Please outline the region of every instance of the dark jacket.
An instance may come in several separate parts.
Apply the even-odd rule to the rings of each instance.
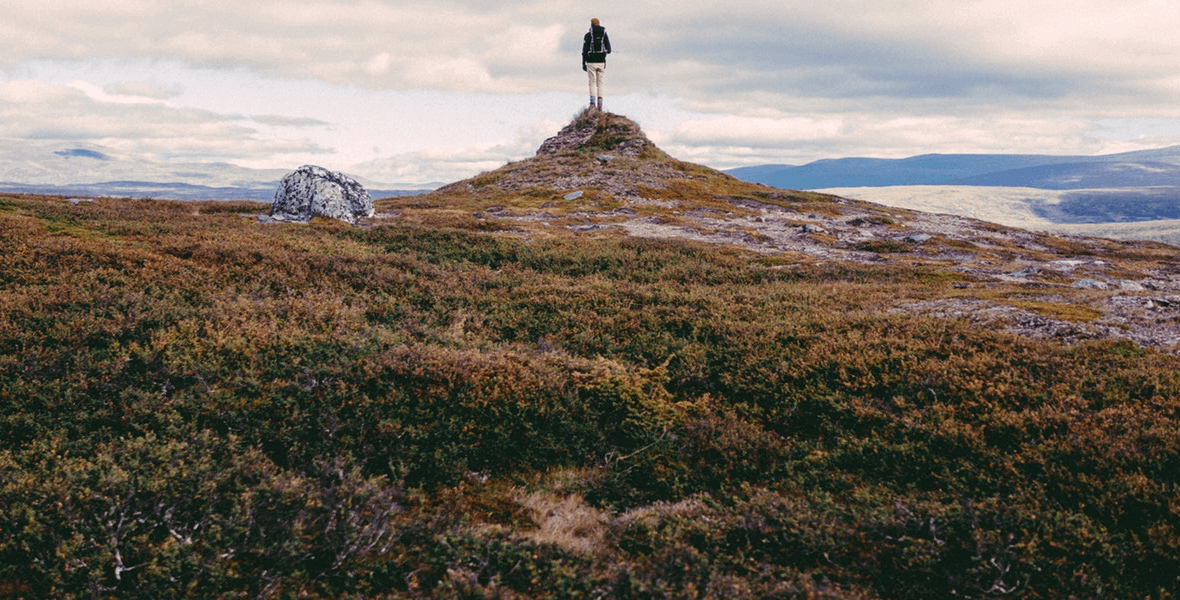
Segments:
[[[583,65],[586,63],[605,63],[607,54],[611,53],[611,47],[609,39],[604,27],[600,25],[592,25],[590,31],[585,34],[582,52],[582,59]],[[602,50],[600,53],[593,50]],[[600,44],[594,43],[600,40]]]

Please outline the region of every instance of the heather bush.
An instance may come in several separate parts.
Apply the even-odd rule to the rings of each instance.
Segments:
[[[789,256],[759,256],[681,241],[597,237],[523,237],[417,224],[266,226],[238,215],[258,207],[106,199],[74,206],[58,199],[0,198],[0,592],[19,597],[434,597],[971,598],[1174,597],[1179,586],[1180,369],[1176,357],[1122,343],[1031,341],[953,320],[900,316],[888,310],[901,301],[953,295],[948,275],[920,265],[820,263]]]

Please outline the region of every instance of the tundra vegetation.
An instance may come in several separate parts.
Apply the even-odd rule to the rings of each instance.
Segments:
[[[975,323],[893,310],[900,304],[977,294],[1022,300],[1013,287],[959,286],[968,278],[892,246],[880,261],[827,260],[689,240],[637,238],[610,227],[579,231],[591,211],[606,225],[618,217],[619,193],[588,186],[583,197],[563,202],[564,187],[491,188],[525,166],[516,164],[430,195],[377,202],[382,217],[356,227],[318,219],[307,225],[266,225],[240,215],[265,210],[261,204],[19,196],[0,198],[0,596],[22,598],[957,598],[1175,598],[1180,582],[1180,358],[1125,341],[1032,338]],[[770,193],[648,151],[602,164],[595,149],[573,149],[544,163],[568,177],[587,177],[596,169],[680,171],[686,178],[641,189],[640,217],[674,219],[747,198],[818,214],[842,206],[829,196]],[[1114,264],[1176,266],[1169,249],[1096,242],[1090,249]],[[1065,311],[1072,289],[1064,285],[1050,311]],[[546,226],[519,217],[548,210]],[[633,137],[595,140],[609,150]]]

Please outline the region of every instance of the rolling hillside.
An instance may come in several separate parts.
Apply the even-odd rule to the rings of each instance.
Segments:
[[[529,158],[422,195],[380,200],[376,217],[355,227],[319,218],[306,225],[261,223],[264,204],[0,195],[0,596],[34,598],[731,598],[868,599],[1176,597],[1180,583],[1180,266],[1174,246],[1044,234],[963,217],[906,210],[831,195],[766,187],[667,156],[622,116],[589,112],[577,116]]]

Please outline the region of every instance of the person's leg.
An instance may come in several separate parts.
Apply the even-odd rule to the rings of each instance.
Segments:
[[[596,67],[595,63],[587,63],[587,67],[586,71],[588,76],[590,104],[593,108],[596,102],[596,98],[598,94],[598,80]]]
[[[605,94],[604,77],[606,67],[605,63],[593,63],[594,79],[594,83],[591,84],[591,95],[597,99],[597,108],[602,109],[602,99]]]
[[[600,100],[604,93],[603,78],[605,67],[605,63],[587,63],[587,70],[589,81],[589,88],[591,100],[591,104],[594,105],[596,100],[599,100],[598,105],[602,104]]]

